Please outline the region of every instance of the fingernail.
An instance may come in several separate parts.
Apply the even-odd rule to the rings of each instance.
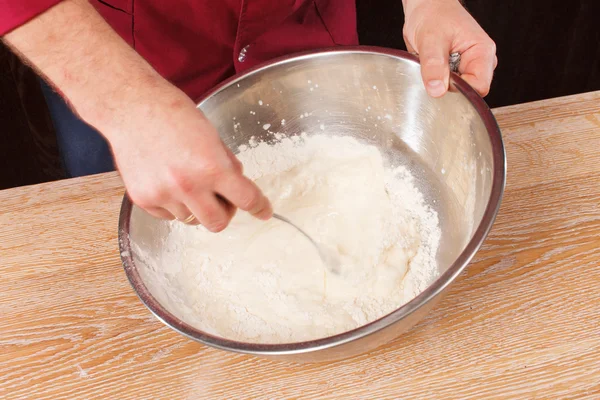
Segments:
[[[214,233],[218,233],[222,231],[227,227],[228,223],[228,221],[216,221],[204,226],[209,230],[209,231]]]
[[[271,205],[268,199],[265,198],[265,204],[266,204],[264,208],[257,216],[258,218],[263,220],[267,220],[271,218],[273,214],[273,210]]]
[[[432,80],[427,83],[427,91],[431,96],[436,97],[440,97],[445,93],[446,89],[444,84],[443,81],[439,80]]]
[[[254,209],[250,211],[250,214],[261,220],[268,220],[272,215],[272,208],[270,203],[266,197],[264,197],[257,207]]]

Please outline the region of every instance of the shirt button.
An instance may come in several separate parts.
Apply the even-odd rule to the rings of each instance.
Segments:
[[[250,45],[247,45],[241,50],[238,57],[238,61],[241,63],[245,61],[247,52]]]

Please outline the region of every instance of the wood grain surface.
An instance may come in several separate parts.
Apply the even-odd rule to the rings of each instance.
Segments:
[[[173,332],[151,316],[134,294],[122,269],[117,248],[117,220],[123,188],[118,175],[110,174],[10,190],[0,193],[0,399],[424,399],[600,399],[600,92],[596,92],[494,110],[505,136],[509,169],[507,189],[498,220],[484,247],[438,307],[412,331],[373,353],[330,364],[297,365],[226,353],[200,345]]]

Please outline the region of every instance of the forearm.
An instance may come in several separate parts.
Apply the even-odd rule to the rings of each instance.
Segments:
[[[66,0],[4,36],[3,40],[23,59],[30,64],[56,88],[60,91],[77,113],[92,126],[101,127],[119,123],[119,118],[127,118],[121,111],[121,106],[149,94],[140,92],[154,87],[157,91],[170,89],[170,85],[155,72],[149,64],[121,39],[86,0]]]
[[[110,142],[116,164],[132,201],[155,217],[169,219],[177,218],[188,223],[201,223],[208,229],[216,232],[225,228],[233,216],[236,207],[249,212],[261,219],[271,218],[272,210],[269,201],[255,184],[243,175],[241,164],[224,144],[214,126],[198,111],[194,102],[180,90],[166,81],[118,36],[86,0],[65,0],[44,13],[6,35],[2,38],[16,52],[60,91],[80,117],[98,129]]]

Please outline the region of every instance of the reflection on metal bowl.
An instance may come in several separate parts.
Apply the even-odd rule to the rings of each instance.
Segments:
[[[156,317],[175,330],[199,342],[225,350],[297,361],[323,361],[348,357],[371,350],[397,337],[418,322],[439,300],[442,294],[467,265],[486,237],[496,216],[503,192],[506,172],[504,147],[497,123],[484,101],[457,75],[452,75],[450,92],[441,99],[428,97],[422,84],[419,64],[413,56],[405,52],[366,47],[356,47],[315,52],[279,59],[224,82],[197,105],[215,125],[227,145],[235,152],[253,136],[260,141],[267,132],[262,129],[238,129],[233,125],[242,126],[257,122],[279,127],[285,119],[285,133],[322,133],[315,124],[319,121],[327,126],[329,132],[353,136],[379,147],[384,154],[410,169],[427,201],[439,214],[442,237],[438,254],[439,278],[422,293],[390,314],[351,331],[313,341],[287,344],[258,344],[237,342],[209,334],[190,325],[162,300],[166,294],[145,284],[149,266],[142,262],[135,249],[139,248],[148,254],[158,253],[168,225],[149,216],[136,207],[125,196],[122,207],[119,230],[122,259],[127,275],[140,298]],[[378,123],[368,116],[388,116],[386,123]],[[301,118],[308,111],[312,118]],[[258,107],[260,101],[269,107]]]

